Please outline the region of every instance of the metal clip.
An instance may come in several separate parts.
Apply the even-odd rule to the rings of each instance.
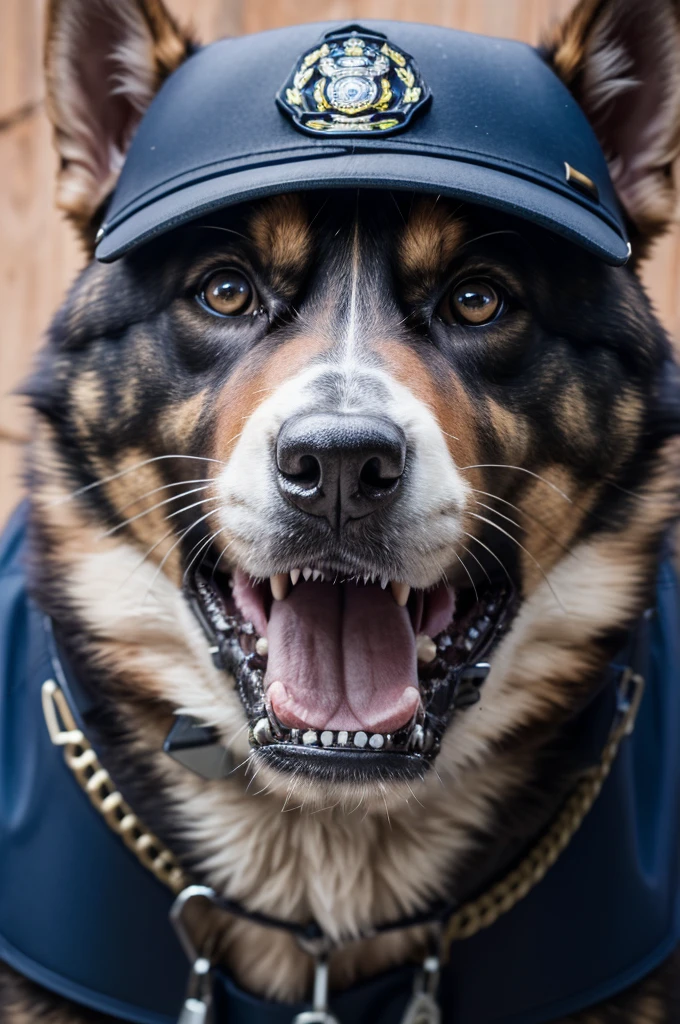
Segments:
[[[187,995],[178,1019],[178,1024],[209,1024],[211,1015],[212,999],[211,964],[208,958],[199,954],[188,933],[183,917],[186,906],[195,899],[203,899],[213,903],[215,896],[214,891],[208,887],[193,885],[184,889],[176,898],[171,908],[170,919],[180,942],[192,965],[187,991]]]
[[[617,693],[617,703],[616,716],[613,731],[620,727],[624,727],[624,735],[631,735],[634,730],[638,711],[644,694],[645,680],[641,675],[634,672],[632,668],[626,668],[619,683]]]
[[[187,995],[178,1019],[178,1024],[208,1024],[212,1003],[211,966],[210,962],[207,958],[201,957],[194,962],[189,980]]]
[[[439,982],[440,970],[440,961],[438,956],[430,955],[424,961],[421,970],[416,977],[414,984],[414,992],[402,1019],[402,1024],[441,1024],[442,1018],[441,1009],[436,999],[436,994]]]
[[[293,1020],[291,1024],[339,1024],[338,1020],[328,1010],[328,954],[321,954],[315,958],[315,968],[312,1010],[299,1013]]]

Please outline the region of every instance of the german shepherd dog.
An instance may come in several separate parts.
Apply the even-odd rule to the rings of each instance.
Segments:
[[[180,229],[109,266],[92,260],[94,240],[134,128],[159,85],[195,48],[158,0],[50,0],[47,39],[48,104],[60,158],[57,201],[79,230],[90,258],[55,318],[27,391],[35,416],[28,465],[32,594],[59,627],[73,664],[96,683],[110,729],[110,772],[132,796],[134,809],[196,879],[249,909],[293,921],[321,920],[336,938],[364,935],[376,924],[423,911],[438,899],[468,893],[491,872],[510,837],[531,839],[573,785],[557,737],[598,686],[606,666],[650,598],[661,548],[678,513],[680,482],[680,386],[671,347],[636,273],[652,242],[670,223],[676,199],[672,168],[680,147],[680,12],[674,0],[583,0],[543,44],[544,57],[575,95],[599,136],[628,224],[634,254],[618,269],[522,220],[432,196],[374,191],[289,194],[250,203]],[[309,992],[310,960],[290,935],[237,917],[205,918],[216,957],[243,986],[262,996],[293,1002]],[[187,582],[218,596],[240,622],[263,671],[269,715],[254,736],[247,692],[216,667],[186,599]],[[441,735],[424,735],[417,712],[429,702],[428,677],[442,649],[476,643],[475,623],[498,632],[481,703],[454,716],[443,709]],[[571,1019],[572,1024],[657,1024],[680,1020],[680,959],[676,956],[626,993]],[[416,926],[346,944],[331,959],[332,984],[338,988],[423,955],[426,930]],[[224,781],[204,781],[161,752],[179,711],[213,725],[241,768]],[[0,1013],[3,1024],[78,1024],[102,1019],[1,968]],[[396,768],[383,747],[430,748],[431,769]],[[359,424],[330,445],[323,441],[338,410]],[[299,739],[289,753],[267,754],[271,728]],[[342,741],[367,747],[359,768],[342,757]],[[305,758],[306,735],[323,754]]]

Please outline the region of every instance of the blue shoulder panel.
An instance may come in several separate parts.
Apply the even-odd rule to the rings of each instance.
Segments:
[[[27,598],[23,552],[26,512],[23,506],[14,516],[0,543],[0,880],[0,958],[32,980],[65,997],[120,1018],[145,1024],[172,1024],[182,1000],[188,964],[167,921],[172,894],[148,873],[94,810],[64,763],[62,751],[52,745],[42,716],[41,685],[54,675],[40,613]]]

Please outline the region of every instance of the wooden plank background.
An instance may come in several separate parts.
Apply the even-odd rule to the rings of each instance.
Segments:
[[[44,109],[41,64],[44,0],[0,0],[0,523],[20,495],[21,444],[11,440],[26,433],[26,417],[20,400],[10,394],[29,368],[45,327],[82,260],[70,230],[53,208],[55,159]],[[203,40],[307,21],[379,17],[428,22],[536,42],[544,28],[570,8],[571,0],[282,0],[280,0],[167,0],[174,13]],[[676,230],[660,243],[646,270],[646,282],[660,316],[673,334],[680,337],[680,306],[676,286],[680,264],[680,233]]]

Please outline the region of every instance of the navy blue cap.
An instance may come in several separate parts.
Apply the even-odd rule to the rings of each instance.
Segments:
[[[407,22],[367,21],[359,25],[307,24],[216,42],[198,51],[170,76],[149,107],[136,132],[98,240],[97,258],[108,262],[176,226],[238,202],[289,191],[353,187],[407,190],[447,195],[514,214],[553,231],[617,266],[630,256],[626,231],[602,150],[580,106],[534,48],[522,43]]]

